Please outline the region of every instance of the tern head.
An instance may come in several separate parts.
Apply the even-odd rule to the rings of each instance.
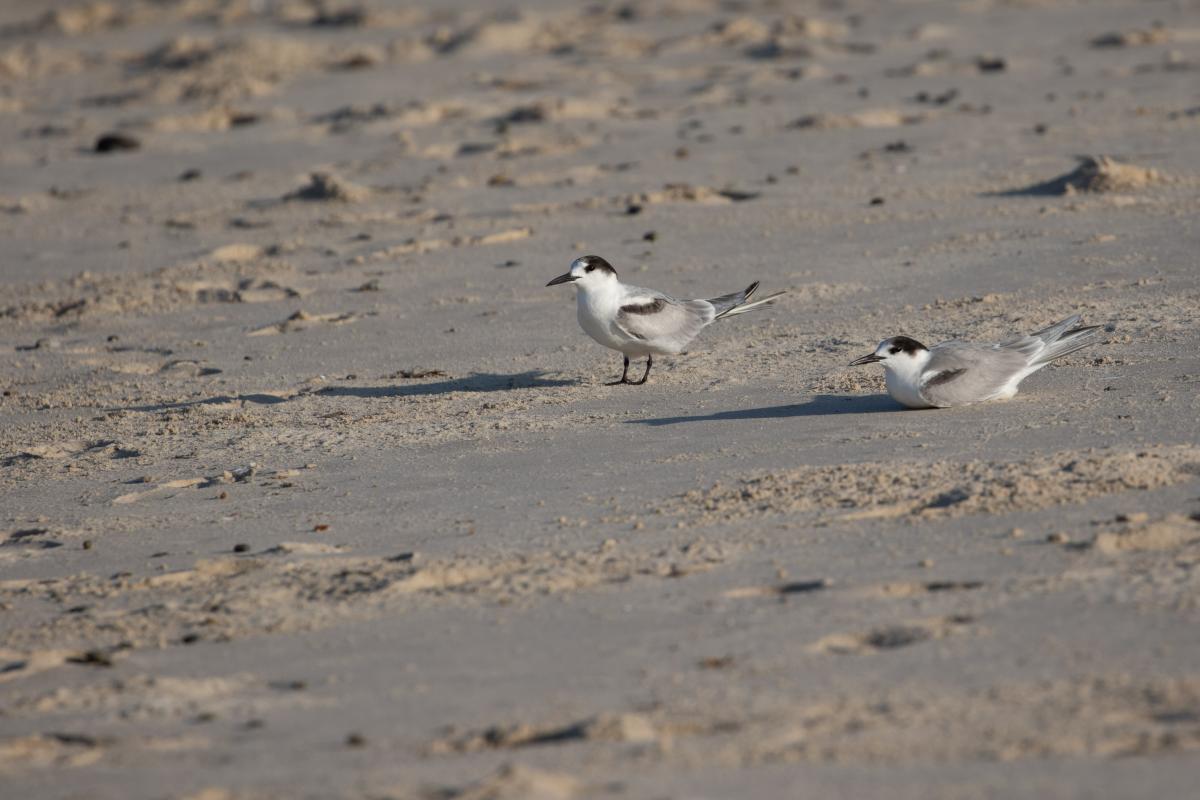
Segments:
[[[887,369],[899,372],[906,372],[920,369],[929,358],[929,350],[921,343],[907,336],[895,336],[882,341],[873,353],[866,355],[851,362],[849,366],[855,366],[873,363],[880,363]]]
[[[598,256],[588,255],[575,259],[572,263],[568,272],[553,279],[546,286],[551,286],[566,283],[577,283],[582,289],[596,289],[610,282],[615,282],[617,278],[615,269],[604,259]]]

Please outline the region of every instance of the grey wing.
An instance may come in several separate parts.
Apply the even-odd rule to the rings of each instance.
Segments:
[[[1067,330],[1081,322],[1081,316],[1074,315],[1030,334],[1013,338],[998,345],[1001,349],[1017,351],[1026,356],[1030,364],[1046,351],[1048,345],[1061,339]]]
[[[995,398],[1017,376],[1025,370],[1028,364],[1028,356],[1019,350],[999,346],[981,345],[962,342],[948,342],[931,348],[931,357],[923,373],[920,394],[931,405],[942,407],[961,405]]]
[[[1002,343],[996,346],[1002,350],[1019,353],[1024,357],[1027,362],[1033,360],[1045,347],[1045,342],[1035,334],[1015,338]]]
[[[682,351],[702,329],[713,321],[716,315],[712,304],[704,300],[680,301],[662,293],[631,287],[617,315],[615,323],[618,329],[627,335],[644,342],[655,349],[673,353]]]

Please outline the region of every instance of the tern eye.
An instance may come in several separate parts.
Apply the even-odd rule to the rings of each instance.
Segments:
[[[588,264],[585,268],[585,272],[590,272],[594,271],[596,265],[592,264]]]
[[[898,346],[893,346],[888,349],[889,354],[896,354],[900,352],[901,348]]]

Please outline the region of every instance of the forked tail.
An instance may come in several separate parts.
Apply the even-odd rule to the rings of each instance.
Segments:
[[[1032,334],[1031,338],[1039,339],[1046,345],[1033,364],[1044,365],[1094,343],[1094,338],[1102,326],[1087,326],[1071,327],[1081,322],[1081,316],[1075,315]]]
[[[780,291],[753,302],[748,302],[759,286],[759,282],[755,281],[743,291],[726,295],[711,299],[707,302],[713,305],[716,312],[714,320],[742,314],[771,303],[786,291]]]

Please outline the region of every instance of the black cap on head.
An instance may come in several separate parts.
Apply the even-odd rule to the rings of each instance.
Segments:
[[[928,350],[925,346],[916,340],[906,336],[895,336],[888,340],[889,352],[894,354],[901,352],[912,354],[922,350]]]
[[[597,270],[610,273],[615,276],[617,274],[615,269],[603,258],[595,255],[585,255],[576,260],[584,266],[585,271],[592,272]]]

